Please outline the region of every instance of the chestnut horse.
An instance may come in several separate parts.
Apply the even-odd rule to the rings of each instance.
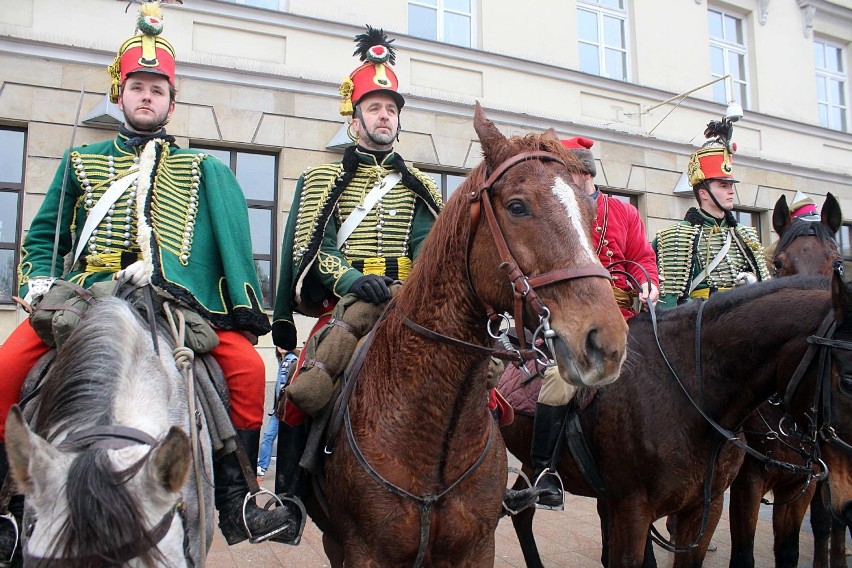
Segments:
[[[754,566],[754,539],[761,498],[771,490],[773,494],[773,522],[775,566],[781,568],[798,567],[800,529],[808,505],[812,503],[811,523],[814,534],[814,568],[827,568],[829,564],[828,539],[832,532],[840,533],[832,540],[832,568],[846,567],[845,546],[845,526],[826,512],[817,482],[808,476],[791,474],[777,469],[767,470],[757,459],[747,456],[731,488],[730,521],[732,548],[730,567],[735,568],[750,568]],[[843,262],[834,237],[842,221],[839,203],[829,192],[821,211],[821,221],[792,220],[785,196],[779,198],[773,211],[773,225],[780,238],[774,252],[772,263],[776,276],[799,274],[815,274],[830,275]],[[780,406],[765,403],[744,424],[748,444],[764,453],[771,452],[776,459],[792,463],[804,463],[799,444],[777,428],[785,413]],[[838,464],[828,463],[830,475]],[[837,456],[829,451],[826,456]],[[845,460],[852,458],[840,455]]]
[[[409,277],[376,327],[346,411],[346,421],[326,462],[321,487],[328,515],[308,501],[309,512],[324,534],[324,545],[333,564],[359,567],[400,566],[461,567],[494,565],[495,534],[508,475],[505,446],[486,403],[489,393],[484,377],[493,341],[489,335],[488,314],[515,310],[517,322],[548,333],[561,376],[572,383],[598,387],[616,379],[626,352],[626,326],[613,297],[608,276],[593,253],[589,234],[595,212],[593,201],[572,182],[571,173],[583,171],[580,163],[561,147],[555,132],[506,139],[476,104],[474,123],[484,155],[484,162],[476,167],[439,215]]]
[[[702,412],[730,431],[740,427],[749,415],[774,392],[783,393],[807,350],[809,337],[830,314],[839,321],[835,339],[852,340],[852,293],[837,278],[830,293],[825,278],[794,277],[764,282],[712,296],[708,301],[692,303],[660,313],[656,335],[650,314],[639,314],[629,321],[629,354],[617,383],[601,388],[579,418],[584,436],[599,469],[606,498],[599,496],[586,481],[568,451],[563,453],[558,469],[569,492],[598,498],[598,511],[610,520],[601,524],[609,543],[603,552],[603,565],[613,567],[642,567],[650,523],[668,515],[674,544],[690,550],[675,555],[674,567],[700,566],[722,511],[724,491],[734,479],[744,452],[725,438],[702,416]],[[830,392],[833,423],[837,430],[852,440],[852,385],[844,372],[852,369],[852,352],[838,349],[833,353],[838,373],[833,374]],[[529,458],[532,418],[520,416],[502,431],[508,448],[530,471]],[[541,566],[532,531],[533,509],[512,517],[528,566]],[[817,382],[815,364],[810,366],[793,399],[793,415],[801,419],[804,406],[813,398]],[[850,515],[851,507],[840,509],[852,496],[852,475],[830,477],[835,514]],[[709,508],[704,497],[709,465],[718,451],[708,488]],[[708,514],[705,530],[699,539],[699,527],[704,513]],[[656,345],[657,336],[668,359],[667,364]],[[684,385],[679,385],[668,364]]]

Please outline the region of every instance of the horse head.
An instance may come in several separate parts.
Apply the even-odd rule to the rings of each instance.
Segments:
[[[582,175],[583,167],[573,155],[562,147],[556,134],[552,129],[541,135],[505,138],[476,104],[474,123],[484,155],[484,161],[469,177],[463,189],[474,209],[481,198],[483,210],[493,210],[490,232],[472,213],[469,248],[469,281],[481,303],[514,314],[516,322],[520,318],[529,330],[544,330],[563,379],[575,385],[600,386],[616,380],[626,353],[627,326],[617,306],[608,277],[591,245],[590,235],[596,212],[595,202],[575,182],[574,175]]]
[[[178,514],[182,491],[191,466],[189,439],[180,427],[169,425],[168,399],[176,390],[161,381],[172,373],[154,351],[150,335],[140,324],[125,302],[111,298],[99,300],[67,341],[44,380],[35,433],[27,426],[19,409],[14,406],[6,420],[6,441],[10,470],[37,521],[26,539],[24,555],[36,564],[60,562],[63,566],[178,565],[186,558],[183,535],[186,526]]]
[[[779,198],[773,211],[773,226],[780,239],[773,255],[772,265],[776,276],[786,276],[794,274],[816,274],[831,275],[836,266],[843,263],[834,236],[842,224],[842,215],[839,204],[834,196],[829,191],[821,211],[820,221],[807,221],[791,218],[785,195]]]

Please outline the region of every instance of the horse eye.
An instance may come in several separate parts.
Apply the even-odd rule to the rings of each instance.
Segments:
[[[783,264],[779,259],[775,259],[774,261],[773,259],[773,265],[776,270],[780,270],[783,268]]]
[[[840,380],[840,385],[843,391],[852,396],[852,376],[848,375],[843,375]]]
[[[520,217],[528,215],[529,213],[526,207],[522,202],[518,201],[512,201],[507,205],[507,209],[511,215],[516,217]]]

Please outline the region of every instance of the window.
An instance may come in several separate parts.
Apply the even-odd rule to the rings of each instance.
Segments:
[[[839,248],[845,262],[852,262],[852,224],[843,223],[840,228],[837,235]]]
[[[474,0],[409,0],[408,6],[409,35],[426,39],[434,40],[465,47],[471,47],[473,34],[473,14],[472,5]]]
[[[18,295],[17,268],[19,260],[18,253],[20,246],[19,238],[25,161],[26,135],[24,130],[5,128],[0,128],[0,154],[4,157],[0,162],[0,303],[5,304],[12,303],[12,296]]]
[[[600,190],[604,192],[607,195],[618,200],[631,205],[638,208],[638,198],[635,194],[622,193],[608,189],[610,188],[600,187]]]
[[[754,211],[738,209],[735,208],[731,213],[740,225],[752,227],[757,231],[758,237],[762,239],[760,215],[758,211]]]
[[[457,173],[447,172],[421,170],[434,179],[445,203],[460,185],[465,181],[467,174],[462,172]]]
[[[627,21],[626,0],[578,0],[577,16],[580,68],[583,72],[620,80],[627,80],[627,41],[626,37]]]
[[[287,0],[224,0],[224,1],[237,4],[245,5],[273,10],[283,11],[287,11]]]
[[[841,46],[821,40],[815,39],[813,44],[815,61],[819,118],[821,126],[837,130],[846,131],[848,127],[847,78],[844,63],[844,50]]]
[[[731,81],[732,93],[727,92],[728,81],[721,81],[713,84],[713,101],[725,105],[733,100],[738,102],[745,108],[749,108],[748,85],[746,61],[747,52],[743,22],[742,18],[724,12],[710,9],[708,13],[711,62],[711,78],[719,78],[727,74],[731,74]]]
[[[271,309],[274,300],[277,260],[276,218],[278,189],[277,185],[278,155],[253,152],[199,147],[193,147],[218,158],[231,168],[234,172],[246,198],[251,234],[251,241],[254,261],[261,288],[262,301],[265,309]]]
[[[837,234],[838,245],[844,262],[844,277],[846,281],[852,280],[852,224],[843,223],[841,226]]]

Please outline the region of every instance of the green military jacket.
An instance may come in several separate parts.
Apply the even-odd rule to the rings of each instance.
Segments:
[[[744,272],[752,273],[759,282],[770,277],[765,261],[764,251],[754,228],[740,225],[731,226],[726,219],[720,221],[696,208],[691,208],[681,222],[658,232],[651,244],[656,253],[660,280],[660,298],[657,307],[670,308],[696,297],[707,297],[710,290],[722,290],[734,287],[737,277]],[[724,246],[729,234],[731,238],[728,251],[691,291],[692,281],[717,257]]]
[[[168,141],[158,138],[145,143],[144,148],[127,145],[127,136],[120,134],[116,139],[73,148],[65,156],[23,243],[19,277],[22,297],[31,278],[50,276],[57,217],[60,227],[54,276],[63,275],[63,257],[75,250],[88,216],[109,187],[138,168],[138,177],[121,195],[99,222],[84,247],[79,260],[63,278],[87,287],[96,282],[111,279],[118,270],[138,259],[143,260],[151,274],[151,283],[186,306],[196,311],[218,328],[250,331],[258,336],[269,332],[269,318],[262,309],[260,287],[252,255],[247,208],[244,196],[231,170],[215,157],[193,150],[180,149]],[[66,181],[66,196],[59,211],[65,163],[71,161]]]
[[[291,349],[296,346],[296,330],[293,318],[294,311],[315,317],[328,310],[333,298],[345,295],[353,283],[366,273],[384,274],[403,281],[411,261],[415,259],[442,205],[441,197],[433,179],[415,168],[408,168],[399,154],[391,153],[378,164],[375,156],[351,146],[345,151],[342,161],[318,166],[305,171],[298,181],[282,244],[280,273],[273,317],[273,340],[280,348]],[[341,247],[337,246],[338,229],[377,183],[393,172],[399,172],[401,179],[362,220]]]

